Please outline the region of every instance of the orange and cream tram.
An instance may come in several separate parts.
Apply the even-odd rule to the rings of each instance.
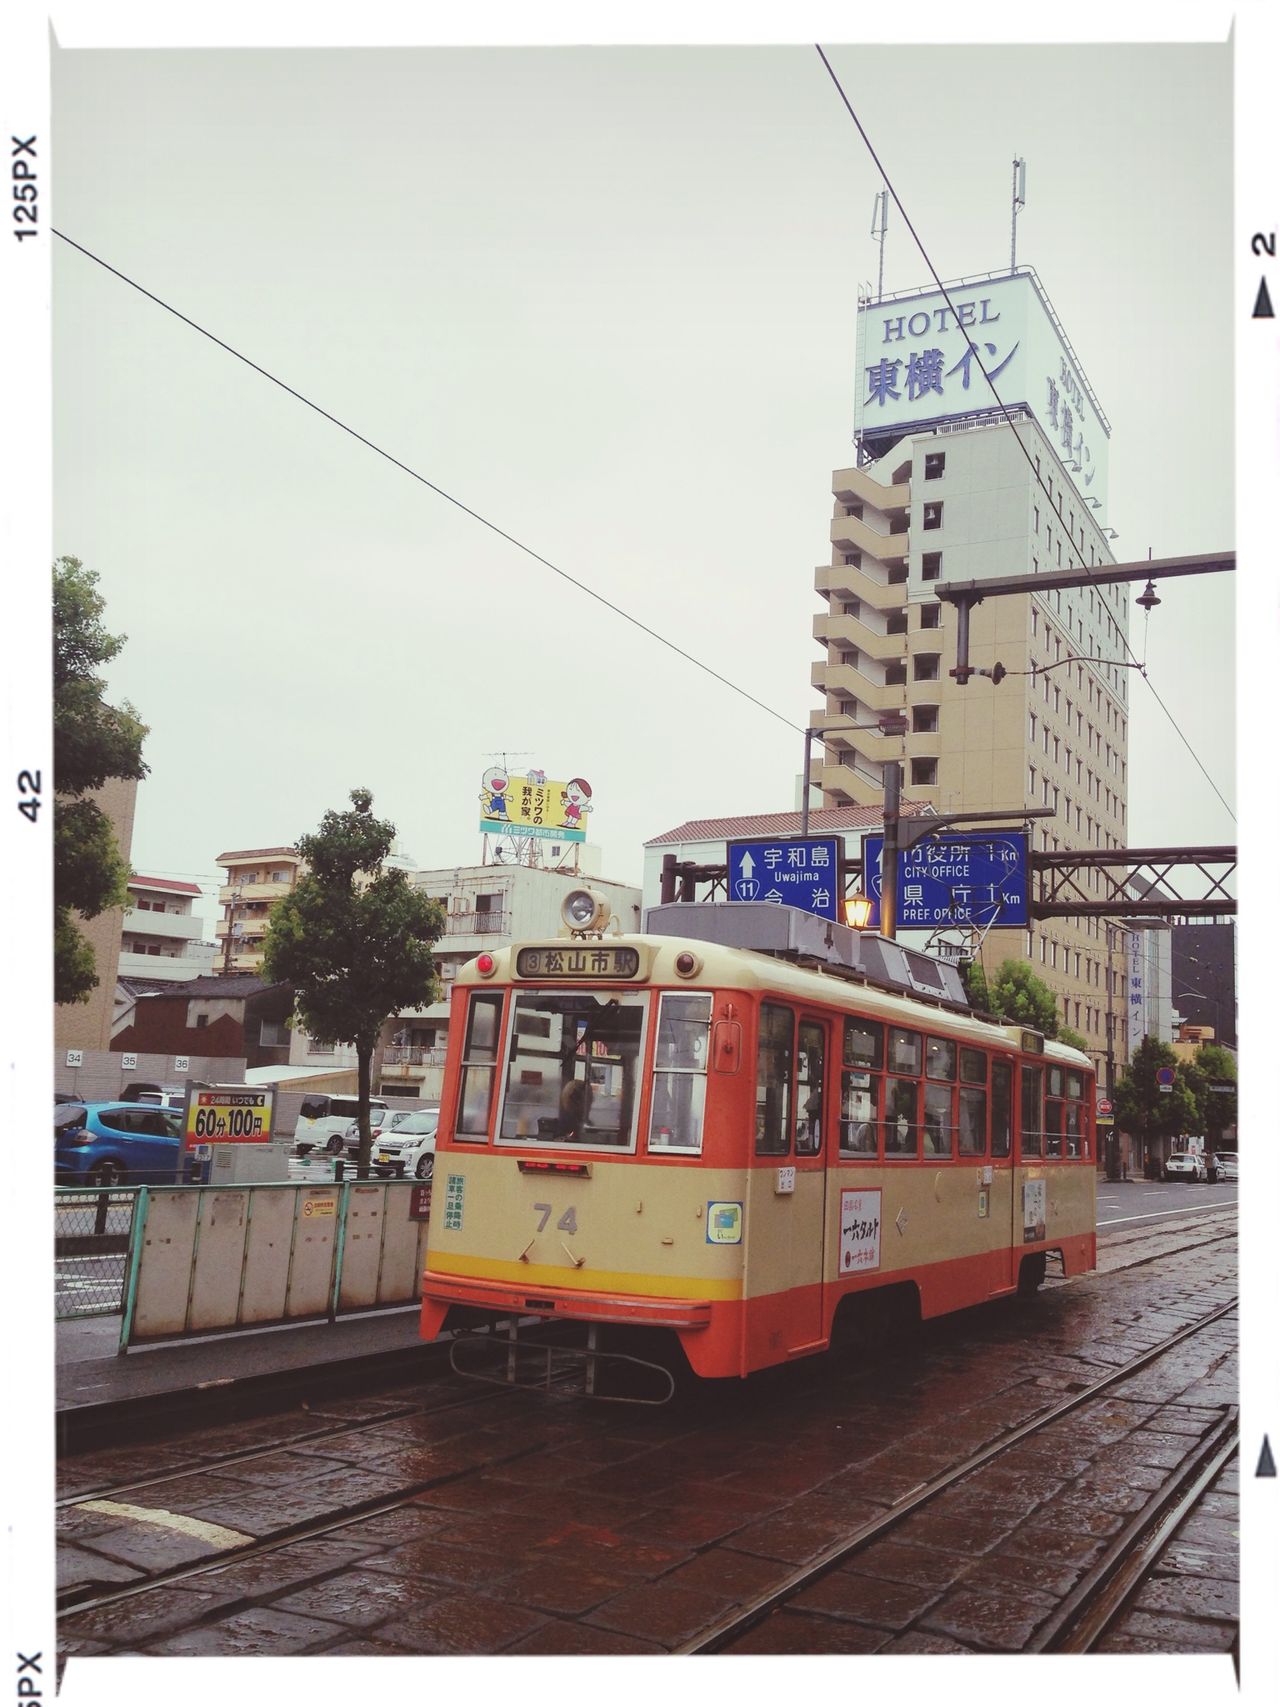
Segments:
[[[1069,1275],[1095,1264],[1094,1078],[1087,1056],[1022,1028],[978,1017],[966,1007],[955,967],[780,907],[743,903],[667,906],[651,912],[649,934],[605,936],[595,896],[579,890],[565,902],[566,920],[587,918],[596,930],[480,954],[456,978],[436,1158],[422,1310],[423,1337],[477,1320],[566,1320],[609,1329],[609,1344],[625,1352],[623,1327],[667,1330],[698,1377],[735,1377],[824,1350],[884,1311],[930,1317],[1038,1286],[1051,1252]],[[758,927],[783,946],[767,953],[739,945]]]

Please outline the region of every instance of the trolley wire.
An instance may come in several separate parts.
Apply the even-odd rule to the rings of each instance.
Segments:
[[[1237,817],[1151,680],[1146,667],[1133,652],[1124,629],[1117,621],[1101,589],[1107,583],[1106,564],[1095,566],[1104,572],[1095,575],[1095,567],[1084,562],[1083,554],[1067,532],[1068,550],[1098,589],[1097,595],[1109,620],[1115,628],[1130,659],[1198,768],[1234,823]],[[959,318],[949,293],[835,71],[819,43],[815,48],[899,211],[934,281],[959,325]],[[971,344],[970,349],[986,383],[1032,473],[1034,480],[1051,503],[1051,495],[1033,459],[976,346]]]
[[[57,228],[50,227],[55,236],[135,290],[422,485],[592,599],[798,734],[805,732],[802,727],[586,583],[564,569],[363,434],[134,279]]]

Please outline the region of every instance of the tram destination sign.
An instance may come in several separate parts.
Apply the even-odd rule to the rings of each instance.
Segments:
[[[732,901],[761,901],[788,905],[823,919],[840,920],[840,889],[839,838],[790,838],[728,842],[728,898]]]
[[[590,943],[579,944],[563,944],[552,947],[531,947],[518,950],[516,960],[516,975],[523,978],[634,978],[640,970],[640,958],[638,950],[632,947]]]
[[[1027,838],[1024,831],[1001,829],[972,834],[957,832],[924,838],[898,854],[898,929],[933,928],[961,925],[981,927],[1024,927],[1028,926]],[[864,886],[873,906],[870,928],[879,928],[883,835],[863,836]]]

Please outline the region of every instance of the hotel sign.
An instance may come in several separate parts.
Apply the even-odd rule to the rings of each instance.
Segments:
[[[919,430],[968,415],[999,409],[985,373],[1008,408],[1025,407],[1035,417],[1080,495],[1106,502],[1109,429],[1073,352],[1068,347],[1043,296],[1029,273],[992,278],[970,286],[947,286],[951,304],[936,290],[859,307],[860,393],[859,429],[864,435]]]

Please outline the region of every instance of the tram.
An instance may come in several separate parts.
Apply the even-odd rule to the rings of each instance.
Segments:
[[[455,979],[423,1286],[422,1336],[487,1321],[585,1323],[589,1352],[666,1332],[698,1378],[737,1377],[820,1352],[883,1319],[927,1318],[1039,1287],[1051,1252],[1069,1275],[1095,1266],[1095,1088],[1089,1058],[1036,1032],[972,1013],[955,966],[774,904],[681,903],[649,910],[644,934],[606,935],[607,902],[583,889],[565,898],[566,936],[481,953]]]

